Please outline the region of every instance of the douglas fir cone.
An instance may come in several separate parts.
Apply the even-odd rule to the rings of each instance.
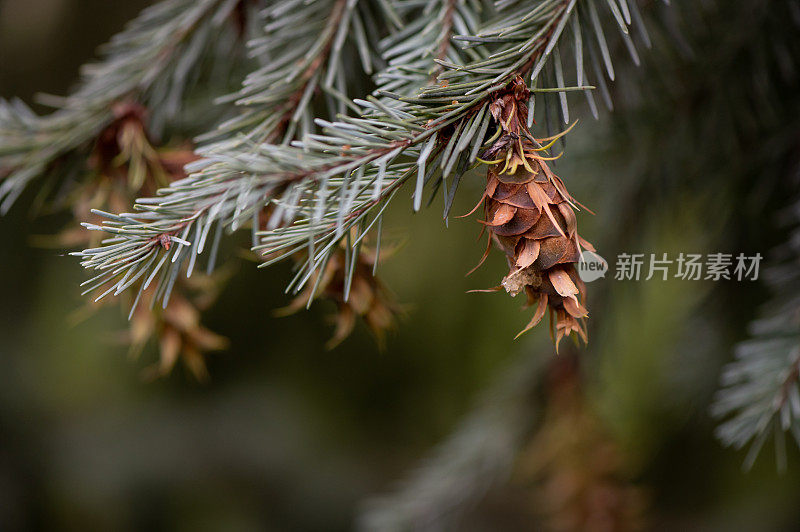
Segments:
[[[537,325],[549,307],[550,313],[550,330],[557,347],[563,337],[575,333],[586,342],[587,336],[584,319],[588,314],[583,302],[585,298],[585,286],[577,274],[575,266],[580,257],[581,248],[594,250],[592,246],[577,234],[576,202],[567,191],[561,179],[552,172],[540,154],[558,138],[534,139],[527,127],[529,91],[523,81],[518,78],[499,93],[490,106],[490,111],[502,130],[500,136],[483,155],[483,162],[489,165],[486,188],[483,199],[486,218],[483,222],[490,232],[489,248],[493,243],[505,252],[510,266],[510,272],[494,290],[504,289],[513,296],[525,291],[529,306],[536,305],[535,315],[522,333]]]

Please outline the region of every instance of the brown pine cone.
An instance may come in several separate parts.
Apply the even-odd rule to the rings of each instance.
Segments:
[[[595,249],[577,234],[576,202],[567,191],[562,180],[550,170],[542,153],[549,145],[540,144],[554,139],[534,139],[526,126],[528,110],[526,106],[530,93],[520,77],[500,92],[489,108],[502,130],[501,136],[482,156],[489,167],[483,200],[486,220],[482,221],[490,233],[489,247],[494,244],[505,252],[511,270],[500,286],[513,296],[525,290],[529,305],[538,305],[533,318],[521,334],[538,324],[549,307],[550,313],[550,328],[557,348],[560,340],[574,332],[586,342],[587,336],[583,321],[588,314],[582,302],[585,298],[585,287],[574,266],[580,259],[581,248]]]
[[[389,290],[379,278],[373,275],[373,267],[377,258],[373,250],[363,248],[356,261],[348,297],[345,299],[346,270],[345,266],[347,258],[344,248],[339,248],[333,253],[322,271],[316,272],[311,278],[303,291],[296,296],[287,307],[278,310],[276,315],[283,316],[292,314],[306,307],[315,296],[330,300],[336,304],[336,311],[334,315],[335,327],[334,335],[326,344],[327,349],[333,349],[352,333],[358,317],[362,318],[377,340],[379,347],[384,348],[385,334],[395,326],[396,320],[404,312]]]

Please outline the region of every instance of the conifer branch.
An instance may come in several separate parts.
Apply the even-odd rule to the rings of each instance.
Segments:
[[[150,124],[151,134],[158,138],[169,123],[181,114],[186,94],[199,79],[203,72],[230,63],[237,55],[238,38],[235,17],[239,0],[167,0],[146,10],[102,49],[104,57],[99,63],[85,65],[79,88],[68,97],[41,96],[41,101],[56,108],[56,112],[40,117],[19,100],[0,102],[0,213],[5,213],[30,182],[47,171],[58,159],[81,147],[85,146],[114,120],[113,106],[123,101],[135,101],[144,104],[152,113]]]
[[[774,434],[777,460],[781,470],[786,468],[785,432],[789,432],[800,446],[800,296],[800,274],[797,270],[797,263],[800,256],[800,228],[794,228],[784,249],[787,256],[783,264],[770,267],[764,274],[775,294],[766,308],[765,316],[752,322],[749,327],[752,338],[739,344],[735,351],[735,360],[724,368],[721,378],[722,388],[717,392],[712,412],[715,416],[726,419],[717,429],[717,436],[726,444],[738,449],[751,445],[745,461],[745,468],[751,467],[769,436]],[[791,214],[794,224],[800,220],[795,207]]]
[[[337,111],[343,113],[350,102],[347,78],[343,65],[359,63],[366,74],[371,74],[375,65],[380,64],[380,57],[374,53],[368,35],[386,31],[383,26],[391,26],[396,15],[388,5],[383,9],[379,20],[375,20],[365,2],[342,0],[324,0],[316,2],[278,2],[264,10],[265,27],[262,36],[250,42],[251,55],[258,58],[263,65],[248,75],[239,91],[219,99],[219,102],[236,102],[241,112],[203,138],[220,141],[204,147],[202,151],[230,150],[243,144],[287,143],[314,131],[312,106],[319,101],[320,92],[325,94],[332,117]]]
[[[383,52],[383,58],[389,62],[387,68],[377,74],[376,80],[382,91],[411,96],[415,95],[418,91],[435,82],[445,68],[436,61],[448,61],[453,64],[464,65],[469,59],[476,60],[481,57],[476,50],[464,50],[452,40],[458,34],[475,34],[478,30],[478,23],[487,10],[485,6],[464,0],[438,0],[424,3],[422,10],[412,8],[404,15],[408,22],[402,30],[382,40],[379,44]],[[398,1],[398,11],[407,3]]]
[[[444,69],[437,84],[429,85],[411,97],[382,90],[366,100],[355,100],[348,106],[362,118],[340,117],[338,122],[317,121],[324,133],[306,135],[303,141],[287,146],[255,145],[206,154],[206,160],[191,169],[198,173],[163,190],[158,197],[141,199],[135,207],[141,212],[106,216],[108,222],[101,226],[89,224],[89,228],[115,234],[103,247],[78,252],[84,266],[101,272],[91,284],[95,287],[111,284],[102,295],[123,290],[132,278],[146,275],[149,282],[171,254],[171,259],[161,273],[160,294],[167,297],[182,262],[188,261],[187,274],[191,274],[197,255],[205,249],[207,237],[214,223],[219,236],[224,228],[235,230],[271,202],[275,208],[267,230],[259,233],[255,248],[267,257],[266,266],[307,248],[307,260],[300,265],[290,288],[298,292],[345,237],[356,255],[364,234],[378,223],[387,203],[404,184],[416,176],[413,208],[420,209],[424,183],[444,185],[450,175],[459,176],[474,162],[488,135],[493,120],[488,108],[496,93],[521,76],[534,81],[550,59],[576,9],[577,0],[545,0],[523,4],[479,32],[457,38],[478,57],[461,66],[448,60],[434,59]],[[455,177],[446,197],[445,212],[449,210],[459,179]],[[627,35],[625,21],[616,21]],[[208,266],[213,267],[213,252]]]

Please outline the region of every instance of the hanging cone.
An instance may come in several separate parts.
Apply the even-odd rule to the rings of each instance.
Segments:
[[[404,313],[403,305],[399,304],[390,290],[374,272],[376,263],[392,254],[394,250],[385,245],[379,258],[375,248],[368,245],[365,238],[353,265],[352,277],[347,288],[348,262],[352,259],[346,251],[346,245],[344,241],[333,251],[324,265],[312,274],[301,291],[284,307],[276,310],[274,314],[280,317],[292,315],[306,308],[316,299],[324,299],[334,303],[337,309],[331,316],[335,329],[333,337],[325,344],[328,349],[334,349],[351,334],[359,318],[365,323],[373,334],[380,348],[384,349],[386,333],[395,328],[397,321]],[[266,230],[274,213],[272,205],[268,205],[260,213],[259,225],[262,230]],[[302,250],[292,255],[297,265],[302,265],[307,259],[307,254]],[[277,255],[259,255],[260,260],[268,261]],[[356,234],[352,229],[351,236]]]
[[[630,454],[625,452],[601,416],[597,413],[587,392],[576,352],[569,349],[564,355],[553,360],[545,372],[541,423],[524,446],[516,462],[514,484],[529,493],[530,506],[543,529],[560,532],[635,532],[649,529],[646,517],[651,508],[648,494],[632,475],[634,470]]]
[[[346,266],[347,257],[344,248],[339,248],[333,253],[322,271],[316,272],[307,283],[306,288],[295,297],[287,307],[278,310],[276,314],[280,316],[290,315],[306,307],[314,297],[328,299],[336,304],[336,311],[333,317],[335,328],[334,336],[327,342],[326,347],[332,350],[351,334],[358,318],[362,318],[377,340],[379,347],[383,348],[386,332],[394,328],[397,318],[403,314],[402,307],[395,300],[392,294],[380,279],[373,274],[373,267],[377,258],[372,249],[363,249],[356,261],[349,291],[346,291]]]
[[[537,325],[549,308],[552,334],[557,348],[561,339],[573,333],[587,341],[584,319],[588,314],[584,306],[585,288],[575,269],[582,248],[593,250],[592,246],[577,234],[576,201],[570,196],[561,180],[548,167],[541,143],[555,139],[534,139],[526,127],[530,92],[520,77],[497,95],[490,107],[493,117],[503,130],[501,136],[483,155],[483,162],[489,165],[484,196],[485,224],[492,243],[506,254],[510,269],[501,286],[513,296],[525,291],[530,306],[537,307],[533,318],[521,334]]]

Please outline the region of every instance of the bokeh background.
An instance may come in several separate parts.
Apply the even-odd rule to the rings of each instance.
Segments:
[[[112,307],[78,323],[80,268],[74,258],[37,245],[37,236],[55,233],[69,217],[30,217],[31,192],[0,223],[0,529],[344,530],[427,511],[459,514],[444,529],[477,530],[569,529],[573,518],[595,530],[797,530],[800,526],[800,456],[790,444],[787,469],[779,473],[769,444],[751,471],[741,471],[745,453],[721,447],[708,411],[721,369],[767,291],[761,283],[623,282],[606,279],[590,285],[593,327],[590,348],[554,352],[544,329],[513,340],[528,319],[517,301],[500,294],[468,294],[467,290],[496,285],[505,268],[495,255],[476,273],[465,277],[483,252],[475,219],[451,219],[446,228],[437,206],[411,216],[408,202],[396,201],[385,227],[398,250],[378,271],[409,311],[381,351],[362,324],[337,350],[323,348],[331,333],[328,303],[317,302],[309,312],[277,319],[271,311],[286,304],[287,267],[258,270],[246,261],[231,260],[232,278],[216,304],[203,316],[207,326],[230,339],[230,349],[209,357],[210,382],[199,385],[182,367],[161,380],[147,381],[141,371],[157,357],[154,347],[132,361],[118,338],[126,323],[122,311]],[[763,115],[759,108],[738,108],[732,96],[749,63],[718,51],[723,37],[748,43],[746,12],[709,17],[698,43],[673,40],[670,49],[648,52],[643,69],[628,68],[613,89],[617,110],[593,121],[586,109],[558,169],[576,196],[599,214],[581,219],[582,233],[608,258],[619,252],[769,252],[783,236],[763,227],[792,194],[782,177],[791,173],[791,148],[765,160],[757,154],[771,141],[759,124],[731,145],[725,143],[738,115]],[[0,4],[0,96],[31,100],[36,91],[64,95],[93,51],[150,1],[6,0]],[[466,212],[480,195],[482,178],[474,174],[463,187],[453,211]],[[796,115],[781,113],[770,131],[799,147]],[[770,101],[796,111],[797,89],[781,84]],[[496,445],[496,462],[470,463],[469,448]],[[580,503],[565,501],[571,489],[585,494]],[[452,494],[438,500],[419,486]]]

